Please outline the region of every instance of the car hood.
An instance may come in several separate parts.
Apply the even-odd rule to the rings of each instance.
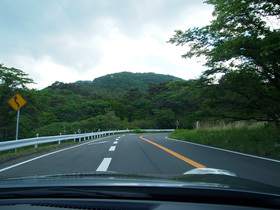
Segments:
[[[82,173],[55,174],[41,175],[23,177],[5,178],[0,179],[0,188],[29,187],[90,187],[143,187],[186,188],[209,189],[234,190],[239,191],[247,191],[280,195],[280,188],[246,179],[238,177],[235,173],[225,170],[208,168],[192,169],[182,175],[171,176],[159,175],[123,174],[108,171],[104,172]]]

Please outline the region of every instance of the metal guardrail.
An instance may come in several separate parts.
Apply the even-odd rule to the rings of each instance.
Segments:
[[[58,142],[59,145],[61,141],[70,140],[79,141],[93,139],[97,138],[102,137],[105,135],[113,135],[117,133],[124,133],[134,131],[132,130],[118,130],[114,131],[110,131],[98,132],[79,134],[64,135],[54,136],[41,137],[16,140],[0,142],[0,151],[15,149],[23,147],[30,146],[34,145],[35,148],[37,148],[38,144],[43,144],[45,143]],[[150,131],[159,132],[170,132],[175,130],[173,129],[140,129],[143,131],[152,132]]]
[[[129,130],[121,130],[117,131],[111,131],[99,132],[89,133],[79,134],[63,135],[55,136],[41,137],[24,139],[18,140],[14,140],[10,141],[0,142],[0,151],[10,150],[11,149],[15,149],[23,147],[30,146],[34,145],[36,149],[38,144],[42,144],[46,143],[57,142],[60,144],[61,141],[68,140],[72,140],[76,141],[77,140],[79,141],[88,139],[92,139],[104,136],[105,135],[111,135],[116,133],[120,133],[129,132]]]

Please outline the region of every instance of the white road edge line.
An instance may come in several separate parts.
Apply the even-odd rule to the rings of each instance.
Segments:
[[[112,159],[113,158],[104,158],[100,165],[99,166],[96,171],[107,171],[107,170]]]
[[[214,149],[222,151],[229,152],[237,154],[246,156],[260,159],[264,160],[271,161],[275,162],[280,163],[280,161],[273,159],[257,156],[244,153],[233,151],[225,149],[218,148],[209,146],[196,143],[180,140],[170,138],[166,137],[165,138],[167,139],[177,141],[184,143],[187,143],[195,145],[204,147],[212,149]]]
[[[87,142],[82,144],[76,145],[72,147],[67,148],[56,151],[43,155],[27,160],[16,164],[10,166],[2,169],[0,169],[0,172],[2,172],[10,169],[24,164],[38,159],[51,155],[57,153],[71,149],[81,146],[83,146],[89,143],[90,142]],[[104,140],[105,138],[109,138],[110,136],[106,137],[105,137],[101,139],[95,140],[96,141]]]
[[[111,146],[109,150],[110,151],[115,151],[116,146]]]

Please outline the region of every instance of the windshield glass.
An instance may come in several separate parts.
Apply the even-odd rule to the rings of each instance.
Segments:
[[[47,1],[27,0],[16,1],[0,0],[0,166],[0,178],[31,177],[42,177],[52,175],[118,174],[143,175],[169,180],[173,177],[208,175],[241,178],[280,188],[280,74],[280,39],[279,4],[274,1],[241,1],[190,0],[142,1],[135,0],[107,1],[51,0]],[[227,180],[211,179],[194,179],[196,183],[215,183],[215,187],[225,188]],[[241,180],[237,186],[247,184]]]

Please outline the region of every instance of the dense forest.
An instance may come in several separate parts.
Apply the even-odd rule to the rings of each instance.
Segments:
[[[11,108],[7,102],[15,93],[18,93],[28,102],[22,107],[20,115],[19,138],[35,137],[38,133],[40,136],[76,133],[79,128],[83,132],[90,132],[100,130],[151,128],[175,128],[175,120],[185,111],[180,108],[185,104],[183,87],[187,87],[187,82],[181,79],[168,75],[163,75],[151,73],[133,73],[125,72],[108,75],[98,78],[92,81],[81,81],[73,83],[68,83],[56,82],[48,87],[41,90],[28,89],[26,85],[34,82],[22,70],[6,67],[2,64],[0,67],[1,71],[1,103],[0,107],[1,111],[1,132],[0,137],[2,141],[15,138],[16,116],[16,112]]]
[[[179,121],[179,128],[185,128],[192,129],[196,121],[222,120],[233,121],[237,120],[262,121],[275,124],[276,128],[280,126],[280,36],[279,23],[280,9],[278,1],[207,0],[206,3],[214,5],[213,19],[210,25],[200,28],[196,27],[185,31],[176,30],[174,36],[167,42],[178,45],[188,45],[188,51],[181,57],[188,58],[195,56],[204,58],[207,69],[199,79],[185,81],[168,75],[161,75],[150,73],[136,74],[125,72],[109,75],[90,81],[80,81],[68,84],[57,82],[42,90],[27,89],[27,85],[34,82],[21,70],[0,65],[0,141],[15,139],[16,112],[6,103],[15,93],[20,93],[28,103],[21,109],[19,134],[19,138],[23,138],[39,136],[76,133],[79,128],[83,132],[90,132],[100,130],[151,128],[175,128],[175,122]]]

